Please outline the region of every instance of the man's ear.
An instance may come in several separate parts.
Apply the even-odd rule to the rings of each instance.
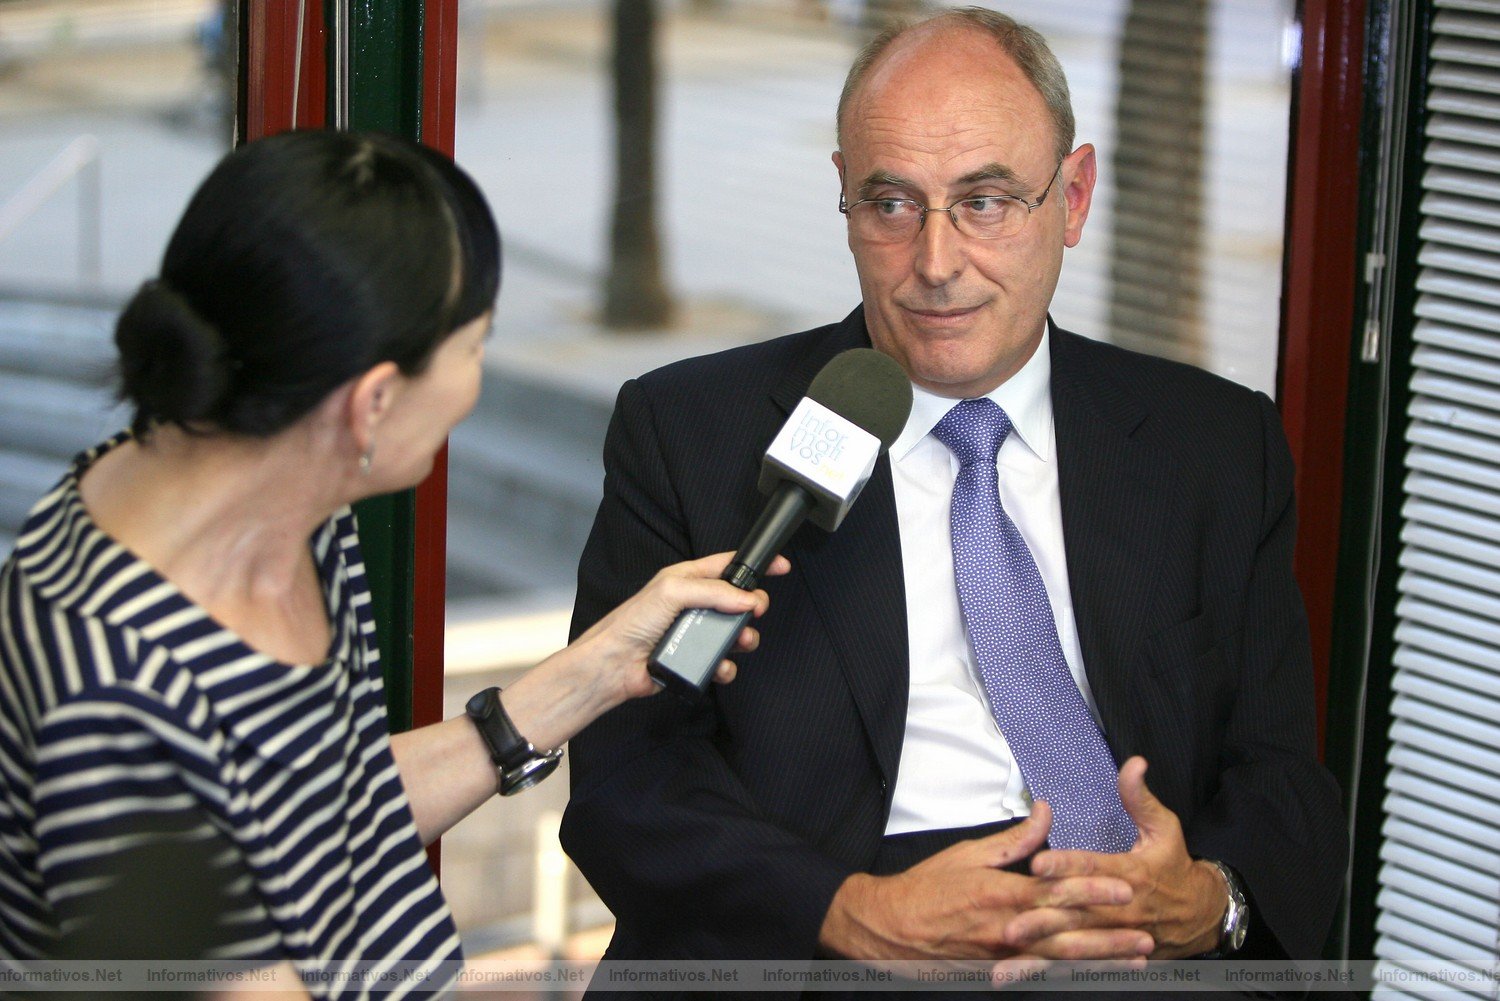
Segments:
[[[361,453],[369,453],[378,435],[379,427],[390,414],[395,400],[401,389],[402,380],[399,368],[394,362],[386,361],[375,366],[353,380],[348,396],[346,416],[349,430]]]
[[[832,160],[838,172],[840,184],[840,191],[844,191],[845,175],[845,163],[841,151],[835,150],[832,154]]]
[[[1095,150],[1091,144],[1085,143],[1063,160],[1059,181],[1063,186],[1067,214],[1064,236],[1064,245],[1070,248],[1078,245],[1090,209],[1097,176],[1097,167]]]

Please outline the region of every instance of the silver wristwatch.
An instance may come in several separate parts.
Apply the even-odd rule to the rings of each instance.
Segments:
[[[1216,868],[1225,881],[1228,893],[1228,899],[1221,927],[1220,939],[1217,948],[1208,956],[1216,958],[1231,955],[1243,947],[1249,923],[1249,907],[1242,883],[1235,871],[1222,862],[1211,859],[1203,859]]]

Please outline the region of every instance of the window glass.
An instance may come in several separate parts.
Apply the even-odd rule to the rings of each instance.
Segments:
[[[231,111],[222,6],[213,0],[7,0],[0,2],[0,551],[5,551],[33,502],[56,480],[69,457],[122,426],[122,413],[112,406],[108,384],[113,320],[129,291],[156,270],[167,239],[192,190],[230,145]]]

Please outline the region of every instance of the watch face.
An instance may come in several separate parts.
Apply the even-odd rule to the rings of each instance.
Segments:
[[[1230,934],[1229,946],[1231,950],[1237,950],[1241,949],[1245,941],[1247,931],[1245,922],[1241,920],[1236,925]]]
[[[513,769],[504,769],[500,790],[502,795],[509,796],[531,787],[546,778],[557,768],[563,752],[559,749],[546,754],[538,755],[530,758],[518,767]]]

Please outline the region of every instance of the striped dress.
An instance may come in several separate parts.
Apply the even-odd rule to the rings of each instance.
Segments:
[[[122,435],[78,457],[68,475],[33,509],[0,576],[0,958],[33,958],[66,951],[114,901],[109,892],[144,847],[176,846],[184,859],[200,858],[220,916],[207,952],[222,958],[290,959],[315,997],[399,996],[445,988],[457,977],[462,961],[456,929],[423,852],[391,752],[366,578],[352,511],[337,514],[310,539],[335,634],[325,664],[290,667],[255,651],[91,522],[77,484],[89,464],[127,438]],[[427,981],[379,975],[415,966],[432,972]]]

